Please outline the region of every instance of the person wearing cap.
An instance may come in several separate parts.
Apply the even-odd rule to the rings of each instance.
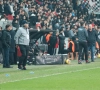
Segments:
[[[11,38],[10,31],[12,30],[12,26],[10,25],[6,25],[6,30],[3,31],[2,36],[3,48],[4,52],[3,59],[3,68],[12,68],[9,63],[9,54],[11,43]]]
[[[19,57],[19,60],[18,69],[25,70],[26,70],[26,66],[25,68],[26,65],[28,52],[29,50],[29,40],[30,42],[29,35],[29,28],[28,30],[29,26],[28,24],[25,20],[25,22],[23,22],[23,26],[19,28],[15,35],[14,40],[15,38],[16,47],[19,47],[22,55]]]

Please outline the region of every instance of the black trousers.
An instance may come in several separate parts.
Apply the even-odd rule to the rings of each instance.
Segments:
[[[51,55],[55,54],[54,53],[54,47],[50,45],[48,45],[48,53]]]
[[[0,48],[0,63],[3,63],[3,57],[4,51],[3,53],[3,48]]]
[[[64,54],[64,43],[59,43],[59,54]]]
[[[10,52],[9,55],[9,62],[12,66],[14,63],[14,52]]]
[[[79,42],[79,56],[78,60],[81,60],[82,58],[82,50],[84,49],[85,56],[85,60],[88,60],[88,47],[87,42]]]
[[[23,45],[19,45],[22,55],[23,56],[19,57],[19,62],[18,67],[20,67],[22,65],[24,68],[26,66],[28,53],[29,51],[29,46]]]
[[[17,62],[19,58],[17,55],[17,48],[15,47],[14,59],[14,64],[17,64]]]
[[[3,50],[4,50],[3,59],[3,66],[5,67],[9,67],[10,66],[9,61],[9,52],[10,48],[8,47],[4,47]]]

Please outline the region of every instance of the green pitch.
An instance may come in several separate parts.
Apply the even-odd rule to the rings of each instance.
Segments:
[[[2,65],[0,65],[0,90],[100,90],[100,59],[96,59],[96,61],[89,64],[86,64],[84,61],[82,65],[78,65],[76,60],[71,61],[71,64],[69,65],[43,65],[34,66],[36,65],[27,66],[27,69],[29,69],[25,71],[17,70],[17,66],[13,66],[15,67],[11,69],[2,69]]]

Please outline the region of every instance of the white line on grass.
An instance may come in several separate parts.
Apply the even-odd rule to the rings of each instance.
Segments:
[[[72,71],[59,73],[50,74],[42,76],[35,77],[22,79],[18,80],[10,81],[0,83],[1,84],[12,82],[15,82],[24,80],[28,80],[33,79],[46,77],[58,75],[70,73],[78,72],[90,70],[100,68],[100,67],[94,67],[96,68],[91,68],[79,70]]]

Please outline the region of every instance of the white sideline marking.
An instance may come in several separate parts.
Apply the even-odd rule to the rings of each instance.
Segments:
[[[33,79],[46,77],[58,75],[70,73],[78,72],[90,70],[100,68],[100,67],[94,67],[96,68],[91,68],[79,70],[72,71],[59,73],[50,74],[42,76],[37,77],[27,78],[19,80],[9,81],[1,83],[0,84],[4,84],[7,83],[20,81]]]

